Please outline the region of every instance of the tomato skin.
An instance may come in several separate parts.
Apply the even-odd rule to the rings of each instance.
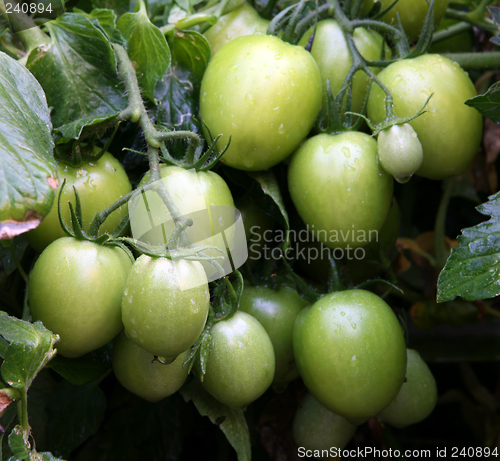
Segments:
[[[407,353],[407,365],[406,376],[407,380],[402,386],[397,396],[378,416],[379,419],[388,423],[395,427],[402,428],[419,422],[428,417],[435,407],[437,400],[437,389],[436,382],[432,373],[417,351],[408,348]]]
[[[404,380],[406,367],[406,348],[403,332],[395,315],[389,306],[379,297],[368,291],[354,289],[326,295],[310,307],[304,309],[299,315],[294,326],[293,337],[294,354],[300,374],[309,390],[319,402],[331,411],[348,419],[352,422],[360,423],[376,415],[392,401],[399,391]]]
[[[311,50],[311,54],[317,63],[321,73],[323,94],[323,109],[327,104],[327,92],[326,83],[329,78],[333,96],[338,94],[352,65],[352,61],[346,40],[338,23],[332,19],[327,19],[318,22]],[[369,61],[377,61],[381,59],[381,51],[383,44],[383,37],[375,31],[360,28],[356,28],[353,33],[354,44],[363,57]],[[363,71],[357,71],[353,78],[352,101],[352,111],[361,112],[367,96],[370,79]],[[304,35],[298,43],[301,47],[307,45],[311,36],[314,32],[314,25]],[[384,44],[386,57],[390,57],[390,49]],[[380,72],[380,68],[371,68],[376,73]]]
[[[204,33],[212,49],[212,57],[216,54],[221,47],[230,41],[238,37],[243,36],[257,34],[265,34],[270,23],[270,21],[260,17],[256,10],[249,4],[245,2],[243,5],[230,13],[223,16],[211,27]]]
[[[294,417],[293,426],[293,435],[297,446],[303,447],[307,450],[329,450],[334,447],[340,449],[344,448],[353,436],[356,430],[357,426],[349,422],[347,419],[332,412],[319,403],[311,393],[307,393],[301,402]]]
[[[420,110],[429,96],[433,94],[427,105],[425,113],[409,123],[417,134],[423,148],[424,156],[422,165],[416,174],[431,179],[439,180],[461,173],[466,169],[476,154],[482,138],[482,117],[477,110],[464,104],[466,100],[478,95],[467,73],[456,64],[443,56],[431,54],[393,63],[381,72],[378,77],[390,90],[394,99],[394,111],[396,115],[403,117],[414,115]],[[384,94],[378,86],[374,85],[370,91],[367,110],[369,118],[375,123],[380,123],[386,118],[385,111]]]
[[[271,384],[274,378],[275,360],[272,343],[264,328],[255,318],[245,312],[237,311],[230,319],[216,323],[211,330],[212,340],[211,347],[206,364],[206,371],[202,383],[203,387],[213,396],[221,402],[232,408],[244,408],[263,394]],[[198,377],[202,374],[198,355],[195,364]]]
[[[61,204],[63,220],[67,227],[72,230],[68,201],[72,203],[75,209],[76,203],[73,188],[75,186],[79,194],[82,206],[83,229],[87,231],[96,213],[103,210],[131,191],[132,187],[125,171],[120,162],[106,151],[100,159],[94,162],[85,162],[76,168],[60,163],[58,167],[58,176],[59,186],[53,206],[50,212],[42,221],[38,227],[26,234],[28,241],[34,249],[40,252],[50,243],[59,238],[68,236],[60,226],[57,207],[59,193],[64,178],[66,178],[66,184],[61,199]],[[100,228],[99,235],[113,232],[128,212],[127,205],[123,205],[109,216]],[[95,147],[93,153],[98,154],[99,148]]]
[[[400,20],[410,43],[415,42],[418,38],[421,32],[429,7],[428,3],[424,0],[399,0],[381,19],[386,22],[393,25],[397,25],[397,15],[399,14]],[[436,0],[434,4],[434,22],[436,28],[444,16],[449,0]],[[381,11],[389,7],[393,2],[393,0],[380,0],[381,4]]]
[[[122,306],[122,318],[126,335],[139,346],[154,355],[172,360],[188,349],[196,342],[204,327],[208,315],[209,303],[209,293],[206,275],[200,262],[181,260],[175,263],[163,257],[154,258],[142,254],[131,268],[123,293]]]
[[[60,336],[60,341],[57,346],[58,353],[66,357],[78,357],[105,345],[117,335],[123,327],[121,319],[121,299],[126,279],[132,263],[124,251],[117,247],[103,246],[87,241],[81,241],[68,237],[64,237],[55,241],[44,250],[36,262],[30,277],[29,292],[29,302],[33,321],[41,320],[47,328]]]
[[[213,136],[222,135],[218,142],[218,148],[222,149],[231,137],[231,143],[222,160],[233,168],[251,171],[258,171],[270,168],[289,156],[310,131],[321,108],[321,77],[317,64],[309,53],[300,47],[288,44],[273,36],[263,35],[251,35],[234,39],[219,50],[206,69],[201,86],[200,99],[200,114]]]
[[[211,171],[203,172],[196,172],[192,170],[186,170],[180,167],[160,165],[160,173],[165,187],[175,206],[183,216],[210,207],[234,207],[233,197],[225,181],[217,174]],[[134,236],[154,245],[165,243],[163,237],[163,228],[157,226],[154,230],[150,230],[150,221],[143,208],[135,208],[132,214],[131,227]],[[169,215],[166,207],[158,195],[147,192],[148,202],[155,215],[162,216]],[[198,242],[201,238],[195,229],[188,229],[188,233],[194,243]],[[167,241],[174,228],[174,224],[171,220],[168,225],[164,225]],[[139,187],[145,185],[149,179],[149,171],[139,183]],[[147,232],[147,237],[143,236]]]
[[[297,316],[303,308],[310,303],[300,297],[295,290],[284,286],[275,291],[266,287],[254,287],[245,285],[240,302],[240,310],[249,314],[256,318],[265,329],[269,336],[273,345],[276,367],[273,383],[275,387],[282,387],[299,376],[294,360],[292,338],[293,326]]]
[[[112,360],[113,370],[119,382],[129,391],[150,402],[157,402],[175,393],[184,383],[188,375],[188,365],[183,366],[189,355],[189,350],[182,353],[171,364],[163,364],[154,359],[154,355],[149,353],[127,338],[126,334],[122,333],[114,340],[113,347]]]
[[[289,165],[288,178],[288,185],[292,200],[299,214],[317,240],[332,248],[357,248],[365,245],[377,235],[383,224],[391,204],[393,188],[393,179],[382,168],[377,159],[377,142],[365,134],[358,132],[345,132],[335,135],[321,134],[307,140],[294,154]]]
[[[402,183],[407,182],[415,172],[421,167],[423,160],[423,151],[422,146],[414,129],[407,123],[400,125],[395,125],[380,132],[377,139],[379,160],[383,168],[397,180]]]

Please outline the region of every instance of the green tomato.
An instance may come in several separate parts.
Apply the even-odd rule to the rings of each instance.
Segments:
[[[421,109],[428,97],[432,95],[426,107],[426,112],[409,123],[417,134],[423,148],[424,157],[422,165],[416,174],[430,179],[443,179],[463,172],[475,156],[482,138],[482,117],[476,109],[465,105],[465,101],[477,95],[474,85],[468,76],[458,64],[442,56],[433,54],[395,62],[385,69],[377,76],[391,92],[394,100],[394,113],[401,117],[413,116]],[[368,115],[371,121],[376,124],[381,122],[386,118],[385,105],[385,93],[375,84],[371,89],[368,101]]]
[[[189,366],[184,364],[189,355],[189,350],[182,353],[171,364],[164,364],[155,359],[154,355],[141,348],[123,333],[114,340],[113,347],[112,362],[113,370],[119,382],[129,391],[150,402],[157,402],[173,394],[183,385],[187,378]]]
[[[327,453],[332,448],[343,449],[352,438],[356,430],[357,426],[350,423],[347,419],[332,412],[319,403],[311,393],[307,393],[300,404],[294,417],[293,426],[293,436],[296,443],[300,450],[311,450],[313,455],[318,458],[323,458],[314,454],[315,450],[319,455],[324,449]]]
[[[210,331],[212,339],[206,365],[206,372],[202,381],[203,387],[214,397],[221,402],[232,408],[244,408],[264,393],[272,383],[275,369],[275,359],[272,342],[263,326],[253,317],[245,312],[238,311],[228,320],[220,321],[213,326]],[[197,374],[201,381],[201,368],[199,354],[195,363]]]
[[[268,169],[289,156],[309,133],[321,108],[321,77],[317,64],[309,53],[301,47],[288,44],[273,36],[263,35],[251,35],[235,39],[225,45],[209,63],[202,80],[200,98],[200,115],[213,136],[222,135],[217,144],[219,149],[225,147],[231,136],[231,143],[222,160],[229,166],[243,170],[256,171]]]
[[[196,261],[179,260],[175,262],[165,258],[142,255],[137,259],[129,273],[123,293],[122,306],[122,318],[126,335],[139,346],[154,355],[170,360],[174,359],[193,345],[203,330],[208,314],[210,299],[206,275],[202,265]]]
[[[283,287],[275,291],[266,287],[254,287],[245,285],[240,302],[240,310],[249,314],[256,318],[265,329],[269,336],[273,345],[276,366],[273,384],[275,388],[281,388],[291,381],[299,376],[295,363],[293,352],[292,336],[293,326],[297,316],[303,308],[310,303],[300,297],[293,288]]]
[[[212,57],[216,54],[221,47],[235,38],[248,35],[259,34],[265,34],[270,23],[270,21],[260,17],[256,10],[249,3],[244,3],[243,5],[230,13],[223,16],[218,20],[216,24],[209,28],[204,34],[210,44],[212,51]]]
[[[295,152],[289,165],[288,178],[288,185],[292,200],[299,214],[317,240],[332,248],[344,248],[348,250],[363,246],[376,238],[384,222],[391,204],[393,187],[393,180],[382,168],[377,158],[377,142],[366,134],[358,132],[346,132],[335,135],[321,134],[309,139]]]
[[[60,336],[60,341],[57,345],[58,353],[66,357],[78,357],[103,346],[116,337],[123,327],[121,319],[121,300],[126,280],[132,264],[126,253],[118,247],[104,246],[87,241],[81,241],[68,237],[63,237],[50,244],[42,253],[36,262],[30,277],[29,292],[29,303],[32,317],[34,321],[40,320],[50,330]]]
[[[347,418],[352,422],[360,423],[376,415],[392,401],[399,391],[404,380],[406,367],[406,347],[403,333],[396,316],[388,305],[379,297],[368,291],[354,289],[326,295],[310,307],[304,309],[297,318],[293,333],[294,354],[299,371],[308,389],[321,404],[331,411]]]
[[[58,167],[58,176],[59,186],[53,206],[50,212],[42,221],[38,227],[26,234],[28,241],[34,249],[40,252],[50,243],[59,238],[67,236],[60,225],[58,214],[58,198],[63,179],[66,178],[66,184],[61,199],[61,204],[63,220],[68,229],[73,230],[68,204],[70,200],[75,208],[76,204],[73,186],[77,189],[82,205],[82,211],[83,229],[87,231],[96,213],[105,209],[114,203],[120,198],[131,192],[132,188],[126,173],[120,162],[107,151],[99,160],[83,163],[77,168],[60,163]],[[99,230],[99,235],[113,232],[128,212],[127,205],[123,205],[108,217]],[[99,148],[95,147],[94,154],[99,153]]]
[[[417,351],[408,348],[407,353],[407,361],[406,380],[396,397],[378,416],[379,419],[388,423],[395,427],[402,428],[419,422],[428,417],[435,407],[437,400],[437,389],[436,382],[430,370]]]
[[[328,19],[318,22],[317,26],[312,26],[304,35],[298,43],[301,47],[307,45],[313,32],[314,38],[310,52],[317,63],[321,73],[323,94],[323,108],[327,107],[327,91],[326,84],[329,79],[333,96],[338,94],[352,65],[352,60],[344,34],[336,21],[332,19]],[[385,43],[381,35],[375,31],[362,28],[356,28],[353,33],[354,44],[363,57],[369,61],[377,61],[381,59],[381,50],[385,46],[385,56],[390,57],[390,50]],[[368,90],[371,78],[362,71],[357,71],[354,76],[352,86],[352,111],[361,112],[368,94]],[[376,73],[380,72],[380,68],[371,68]]]
[[[402,183],[407,182],[416,171],[421,167],[423,160],[423,151],[422,146],[414,129],[407,123],[400,125],[395,125],[380,132],[377,140],[379,161],[385,171],[392,175],[398,182]]]
[[[225,181],[217,174],[211,171],[203,172],[196,172],[192,170],[186,170],[180,167],[161,165],[160,170],[163,184],[173,203],[180,213],[187,216],[198,211],[213,207],[230,207],[233,212],[234,204],[232,195]],[[144,206],[136,206],[131,212],[131,228],[134,236],[153,245],[165,244],[174,228],[174,221],[165,222],[164,217],[171,216],[160,196],[149,190],[146,194],[149,207],[152,211],[158,225],[151,229],[150,221]],[[204,227],[193,226],[186,231],[194,244],[204,239],[206,231]],[[149,179],[149,171],[139,183],[139,187],[146,185]],[[214,224],[209,213],[210,219],[209,227],[214,228]]]
[[[414,42],[418,39],[424,24],[425,19],[429,9],[429,3],[425,0],[399,0],[382,18],[383,21],[393,25],[397,25],[397,16],[399,16],[401,23],[410,43]],[[444,16],[449,0],[435,0],[434,7],[434,24],[436,28]],[[381,12],[389,7],[395,1],[391,0],[379,0],[381,3]]]

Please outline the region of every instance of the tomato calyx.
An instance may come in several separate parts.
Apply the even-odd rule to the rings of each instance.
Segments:
[[[118,237],[128,223],[129,218],[128,213],[111,235],[107,234],[96,236],[100,225],[106,220],[107,216],[128,201],[132,193],[126,195],[105,210],[97,213],[90,227],[88,232],[83,231],[83,223],[81,201],[77,189],[73,186],[75,197],[76,207],[68,200],[68,204],[70,211],[71,220],[73,231],[70,231],[63,220],[61,209],[61,198],[66,182],[65,177],[58,196],[58,215],[61,227],[68,236],[81,241],[85,240],[96,244],[120,247],[134,263],[135,259],[129,249],[122,243]]]
[[[414,115],[407,117],[399,117],[394,115],[387,118],[382,122],[378,124],[373,124],[368,117],[362,114],[356,113],[351,113],[364,119],[369,127],[372,131],[372,137],[377,136],[380,132],[390,128],[397,125],[403,125],[410,122],[426,112],[425,108],[434,94],[433,92],[427,99],[424,104],[418,112]]]

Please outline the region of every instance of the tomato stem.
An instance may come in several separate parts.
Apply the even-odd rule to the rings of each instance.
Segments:
[[[456,62],[463,68],[467,70],[475,70],[498,69],[500,66],[500,51],[492,51],[494,52],[466,53],[450,53],[441,55]]]
[[[449,256],[450,252],[446,245],[445,236],[445,227],[446,217],[450,200],[452,195],[452,191],[455,183],[455,177],[451,177],[444,182],[444,192],[442,197],[440,203],[436,217],[434,232],[434,254],[435,258],[434,267],[439,270],[440,270],[444,267]]]
[[[119,75],[125,87],[129,100],[129,106],[120,113],[119,119],[124,121],[127,120],[140,124],[147,142],[150,147],[159,149],[164,141],[180,139],[187,139],[196,147],[202,144],[202,140],[198,135],[190,131],[158,131],[153,124],[150,119],[143,102],[140,91],[135,70],[126,51],[121,45],[112,44],[117,58]]]
[[[454,36],[466,31],[470,30],[472,27],[470,23],[462,22],[453,25],[445,29],[437,31],[433,36],[432,44],[434,44],[447,39]]]

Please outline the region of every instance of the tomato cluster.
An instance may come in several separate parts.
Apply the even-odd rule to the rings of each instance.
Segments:
[[[344,83],[354,63],[349,40],[367,62],[390,59],[393,51],[379,31],[358,27],[353,29],[351,38],[334,18],[319,21],[292,44],[265,33],[270,24],[247,3],[220,19],[206,34],[213,52],[200,85],[199,114],[207,142],[220,134],[215,147],[225,149],[218,172],[193,170],[193,165],[163,165],[146,173],[136,188],[149,186],[154,172],[165,194],[147,195],[147,205],[130,225],[134,237],[147,235],[141,245],[131,240],[100,240],[95,236],[65,237],[56,207],[27,238],[40,255],[30,275],[29,304],[33,320],[38,320],[59,336],[58,354],[75,359],[113,341],[113,369],[119,382],[133,393],[153,403],[174,393],[185,383],[191,369],[208,393],[231,409],[244,409],[271,387],[280,392],[293,380],[301,377],[308,391],[296,414],[292,429],[298,445],[315,449],[346,446],[359,425],[374,417],[400,428],[428,417],[438,398],[434,378],[417,352],[407,348],[403,329],[393,309],[378,295],[353,285],[374,275],[369,266],[389,256],[399,232],[400,211],[393,196],[395,179],[403,184],[414,174],[437,181],[464,172],[476,153],[482,134],[482,115],[463,103],[477,93],[469,77],[456,63],[434,53],[386,64],[357,69],[348,84]],[[248,234],[263,240],[263,232],[276,226],[276,209],[287,207],[316,246],[334,255],[337,250],[363,249],[365,260],[345,262],[352,283],[348,287],[337,285],[307,293],[297,276],[260,277],[261,261],[246,264],[244,287],[240,294],[237,282],[225,288],[225,311],[213,309],[223,281],[211,286],[201,260],[217,261],[214,247],[193,252],[199,238],[196,227],[176,219],[147,231],[150,215],[170,213],[183,217],[210,207],[234,207],[233,193],[238,190],[238,177],[260,181],[265,196],[272,196],[271,186],[258,173],[278,166],[283,173],[279,188],[287,200],[275,200],[273,211],[266,214],[251,200],[251,191],[240,192],[237,202]],[[61,220],[70,231],[76,229],[66,205],[78,192],[83,214],[81,225],[84,235],[94,215],[133,190],[122,165],[108,152],[98,160],[72,166],[59,165],[59,181],[66,177],[68,187],[61,194]],[[381,19],[391,23],[398,14],[411,43],[418,37],[429,7],[425,0],[410,4],[403,0]],[[355,117],[366,113],[367,123],[327,129],[320,123],[340,107]],[[100,236],[110,234],[128,212],[125,204],[111,214],[98,231]],[[306,277],[324,282],[331,264],[305,267]],[[436,2],[435,19],[437,25],[448,1]],[[182,235],[193,244],[178,250],[175,244]],[[160,254],[153,249],[168,244],[170,253]],[[372,2],[366,1],[362,11],[369,12]],[[134,258],[124,241],[136,251]],[[233,178],[234,186],[222,177]],[[262,246],[253,248],[260,255]],[[213,231],[212,215],[208,222]]]

